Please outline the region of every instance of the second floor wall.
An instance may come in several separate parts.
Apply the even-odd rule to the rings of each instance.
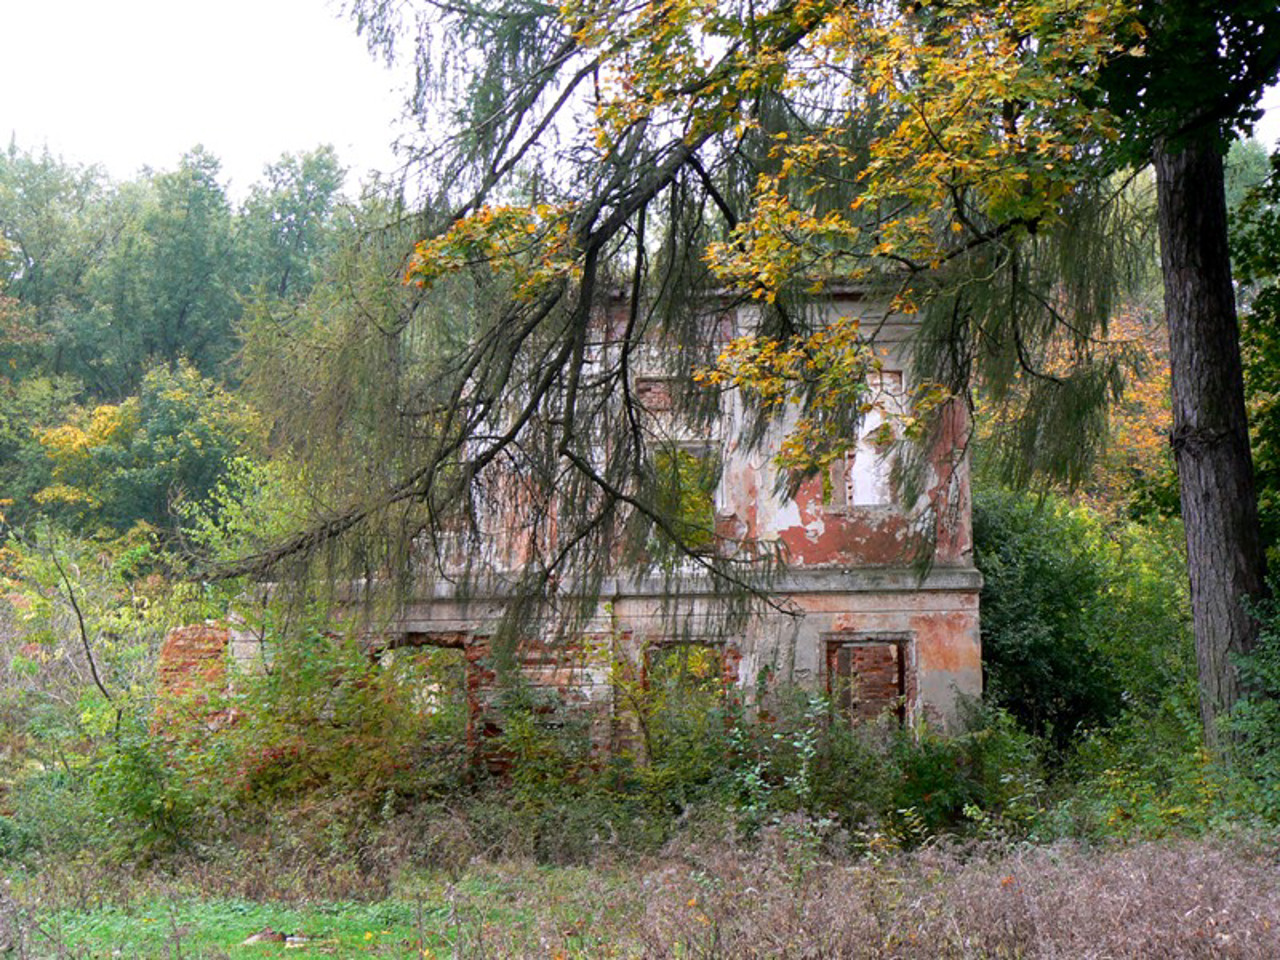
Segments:
[[[967,413],[959,403],[943,405],[927,450],[916,450],[914,476],[898,476],[904,445],[900,423],[920,385],[911,365],[912,320],[885,314],[878,305],[853,296],[829,302],[829,315],[860,317],[876,356],[854,444],[825,467],[800,478],[779,467],[778,453],[799,417],[795,407],[787,406],[779,417],[760,419],[739,390],[714,391],[690,382],[689,370],[674,369],[670,351],[660,342],[633,347],[627,378],[639,438],[656,479],[653,507],[666,516],[692,553],[748,564],[768,556],[789,567],[853,567],[972,566]],[[515,572],[555,551],[565,504],[548,500],[548,485],[526,476],[518,463],[489,477],[475,513],[475,529],[459,536],[450,564],[461,565],[468,550],[473,570],[497,575]],[[586,375],[610,365],[627,308],[625,303],[603,312],[599,340],[588,350]],[[724,343],[755,330],[759,311],[746,304],[713,315],[717,338]],[[600,435],[595,444],[597,466],[603,471],[619,445],[637,438]],[[637,558],[620,547],[610,562],[620,574]],[[691,390],[701,413],[689,416]]]

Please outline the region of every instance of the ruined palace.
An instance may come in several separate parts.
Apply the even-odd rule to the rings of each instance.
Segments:
[[[947,727],[956,721],[960,701],[982,693],[978,606],[981,578],[972,561],[966,412],[958,405],[944,409],[942,426],[921,458],[926,467],[909,504],[891,480],[895,445],[885,442],[916,383],[909,357],[912,323],[849,294],[834,299],[828,309],[864,319],[879,361],[869,383],[874,401],[862,417],[858,441],[848,452],[792,489],[780,482],[776,455],[789,423],[776,422],[750,440],[742,398],[734,390],[722,394],[719,410],[700,427],[679,423],[670,398],[678,383],[658,365],[638,364],[630,379],[632,393],[675,453],[692,464],[710,463],[704,505],[711,550],[745,559],[736,569],[750,581],[753,557],[766,552],[780,562],[761,586],[770,602],[757,602],[748,617],[730,617],[735,604],[725,583],[688,558],[673,571],[609,569],[587,597],[575,597],[573,582],[559,583],[560,600],[592,611],[566,635],[528,624],[514,660],[525,682],[551,700],[588,715],[593,739],[602,750],[621,745],[629,736],[620,686],[642,683],[694,655],[703,684],[709,672],[724,691],[736,689],[749,705],[767,684],[823,691],[850,723],[875,720]],[[518,571],[524,557],[517,537],[506,543],[498,515],[484,539],[486,572],[461,591],[444,566],[420,577],[414,594],[377,627],[374,646],[452,648],[464,677],[476,737],[493,727],[489,709],[498,677],[492,641],[511,600],[509,574]],[[735,336],[753,324],[753,306],[724,312],[725,338]],[[251,656],[258,647],[230,638],[240,657]]]
[[[715,462],[707,503],[719,551],[767,546],[783,563],[766,587],[774,602],[727,630],[725,587],[694,565],[677,577],[612,570],[594,596],[594,615],[574,637],[543,643],[534,636],[520,647],[519,666],[527,682],[590,712],[599,742],[616,735],[618,669],[642,680],[665,660],[698,649],[726,686],[738,686],[749,703],[762,678],[826,692],[851,721],[890,715],[904,722],[945,726],[955,720],[959,700],[981,694],[978,600],[981,579],[972,562],[966,413],[958,407],[944,411],[943,427],[924,459],[928,468],[912,504],[903,503],[890,480],[892,451],[883,438],[914,386],[909,351],[912,324],[908,317],[883,316],[852,293],[833,301],[830,310],[866,314],[881,364],[871,383],[875,403],[862,419],[859,443],[825,472],[803,482],[792,496],[779,481],[775,456],[788,425],[780,422],[749,444],[740,396],[726,392],[718,416],[701,429],[665,424],[683,456]],[[396,643],[457,646],[466,653],[473,697],[493,679],[487,642],[507,602],[500,588],[480,587],[461,597],[447,580],[427,581],[394,620]],[[643,367],[634,373],[633,392],[649,414],[660,421],[669,407],[673,380]],[[735,335],[752,323],[752,306],[731,312],[726,336]]]

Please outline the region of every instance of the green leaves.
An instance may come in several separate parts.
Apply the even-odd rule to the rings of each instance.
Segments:
[[[309,294],[319,276],[320,266],[334,240],[336,208],[345,173],[332,146],[324,146],[299,155],[287,154],[265,169],[265,181],[254,185],[236,226],[238,251],[244,262],[243,286],[264,295],[286,301],[299,301]]]
[[[90,530],[100,524],[122,531],[142,520],[160,528],[174,526],[169,504],[176,498],[204,499],[218,481],[230,456],[249,448],[262,436],[259,418],[251,408],[183,362],[174,371],[164,366],[153,368],[144,377],[139,395],[119,405],[102,405],[75,415],[65,424],[45,431],[40,438],[53,465],[53,483],[37,494],[36,499],[79,527]]]
[[[1024,728],[1050,741],[1063,757],[1085,732],[1110,726],[1127,711],[1136,717],[1152,717],[1180,696],[1188,707],[1194,699],[1194,659],[1189,638],[1184,560],[1177,543],[1182,533],[1177,525],[1153,519],[1143,526],[1106,525],[1086,508],[1072,508],[1054,496],[1036,499],[991,489],[975,498],[974,521],[975,563],[983,575],[982,634],[987,698],[1011,713]]]

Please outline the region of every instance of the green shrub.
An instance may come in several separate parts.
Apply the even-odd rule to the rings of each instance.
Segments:
[[[28,774],[17,782],[9,798],[13,808],[12,822],[18,830],[28,837],[27,849],[55,855],[75,850],[89,843],[95,834],[97,817],[84,777],[73,774],[64,769],[51,768]]]
[[[1236,768],[1253,786],[1253,805],[1269,822],[1280,822],[1280,605],[1272,599],[1257,605],[1256,614],[1261,624],[1257,645],[1250,654],[1239,659],[1240,679],[1248,693],[1236,706],[1224,727],[1232,746],[1232,760]]]
[[[270,671],[237,676],[226,707],[233,708],[237,719],[214,737],[222,751],[199,774],[212,785],[221,780],[234,805],[252,810],[279,803],[298,803],[315,794],[342,795],[356,810],[378,810],[392,797],[410,799],[453,788],[465,767],[465,707],[457,702],[460,688],[444,679],[431,651],[391,650],[373,658],[357,637],[322,633],[317,619],[299,631],[272,636]]]
[[[975,561],[983,572],[982,629],[989,699],[1007,709],[1026,729],[1045,736],[1052,746],[1054,798],[1032,827],[1037,836],[1154,836],[1200,831],[1237,809],[1239,782],[1207,760],[1199,717],[1182,532],[1178,521],[1150,518],[1142,523],[1108,523],[1085,508],[1073,508],[1051,495],[1034,501],[1000,491],[980,493],[975,502]]]
[[[926,729],[913,736],[905,732],[894,739],[891,752],[893,782],[890,817],[905,840],[919,840],[945,833],[968,833],[980,828],[987,833],[1024,834],[1037,815],[1044,788],[1038,757],[1042,745],[1020,728],[1007,712],[975,703],[968,706],[962,731],[942,736]]]
[[[1168,742],[1144,743],[1143,726],[1127,723],[1087,740],[1067,770],[1072,786],[1036,825],[1038,838],[1146,839],[1177,835],[1198,835],[1212,827],[1237,824],[1242,811],[1239,781],[1225,768],[1213,762],[1202,746],[1178,750]]]
[[[660,746],[650,754],[593,757],[585,726],[560,704],[517,687],[499,698],[501,732],[490,755],[502,761],[504,772],[469,798],[457,798],[471,837],[482,846],[558,863],[588,861],[602,847],[650,851],[696,823],[733,823],[741,836],[754,837],[765,827],[800,821],[844,830],[847,836],[885,830],[896,843],[913,844],[945,831],[1026,833],[1039,808],[1043,789],[1036,741],[1005,712],[972,704],[964,731],[950,736],[884,724],[852,724],[833,709],[827,698],[799,688],[763,689],[771,709],[747,710],[717,684],[696,708],[664,683],[628,690],[628,704],[644,718],[647,742]],[[668,702],[677,707],[665,715],[658,707]]]
[[[145,856],[172,851],[185,844],[197,811],[197,800],[184,776],[169,760],[166,745],[150,732],[141,720],[134,718],[126,720],[89,775],[89,788],[105,840],[129,856]]]
[[[7,816],[0,815],[0,861],[17,859],[31,850],[37,845],[38,840],[32,829],[26,824]]]
[[[1051,499],[1039,502],[1004,492],[987,492],[975,498],[974,517],[975,562],[985,578],[981,599],[981,628],[987,697],[1006,709],[1030,732],[1047,738],[1063,753],[1079,731],[1111,722],[1122,709],[1121,688],[1100,653],[1101,603],[1107,583],[1107,568],[1090,546],[1097,536],[1087,516]]]
[[[975,563],[983,574],[981,621],[987,700],[1007,710],[1028,731],[1047,740],[1061,761],[1083,734],[1113,725],[1133,711],[1158,710],[1171,693],[1177,695],[1195,675],[1180,524],[1153,519],[1143,524],[1108,524],[1085,508],[1073,507],[1050,495],[1037,500],[1004,491],[984,491],[975,497],[974,519]]]

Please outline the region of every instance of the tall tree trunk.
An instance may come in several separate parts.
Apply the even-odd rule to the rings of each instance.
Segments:
[[[1244,603],[1264,590],[1265,558],[1261,544],[1244,399],[1238,328],[1228,250],[1222,155],[1213,136],[1205,132],[1177,145],[1159,143],[1154,151],[1163,278],[1170,340],[1173,404],[1173,446],[1180,483],[1187,552],[1202,717],[1210,750],[1220,751],[1217,723],[1242,693],[1233,658],[1253,648],[1258,630]]]

